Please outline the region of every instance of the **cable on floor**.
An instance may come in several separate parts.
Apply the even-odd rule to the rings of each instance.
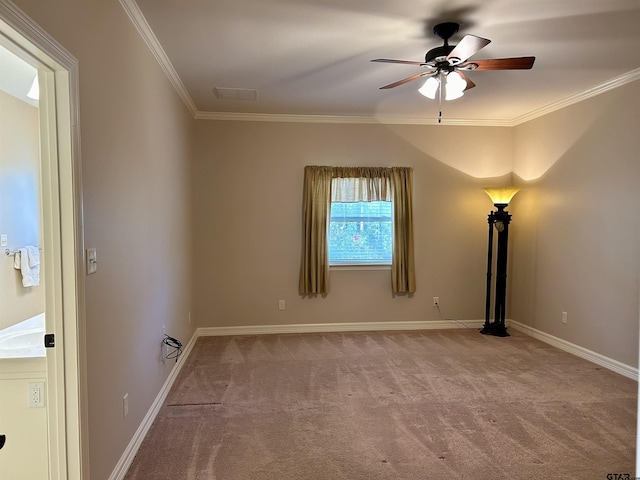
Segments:
[[[461,325],[466,328],[472,329],[470,328],[473,328],[467,325],[463,322],[459,320],[452,318],[446,318],[442,311],[441,310],[439,303],[436,303],[435,305],[442,320],[447,321],[452,321]]]

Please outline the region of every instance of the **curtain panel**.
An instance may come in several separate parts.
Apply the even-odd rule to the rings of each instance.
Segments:
[[[304,173],[303,202],[303,226],[302,255],[299,285],[299,291],[301,295],[309,294],[328,293],[329,289],[329,276],[328,243],[327,233],[329,228],[331,195],[332,167],[315,166],[311,167],[307,166]]]
[[[303,203],[303,229],[302,256],[299,283],[299,291],[300,295],[326,294],[329,290],[329,271],[328,236],[331,202],[393,201],[394,209],[394,227],[391,278],[392,293],[413,293],[416,289],[414,259],[412,189],[412,167],[344,167],[306,166],[304,174]]]

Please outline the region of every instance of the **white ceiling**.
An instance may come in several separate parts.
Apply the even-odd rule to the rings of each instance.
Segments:
[[[455,45],[467,32],[493,41],[472,58],[476,59],[535,56],[537,61],[531,70],[509,71],[476,71],[467,74],[477,84],[460,99],[442,104],[445,122],[511,124],[615,85],[640,78],[640,0],[260,0],[122,0],[141,30],[195,115],[221,118],[254,114],[363,117],[422,123],[436,121],[439,102],[427,99],[416,92],[423,82],[419,80],[386,91],[379,87],[422,71],[419,66],[371,63],[372,58],[388,58],[421,61],[428,50],[443,43],[432,34],[432,26],[441,21],[458,21],[462,30],[449,42]],[[256,89],[256,101],[218,99],[213,87]]]

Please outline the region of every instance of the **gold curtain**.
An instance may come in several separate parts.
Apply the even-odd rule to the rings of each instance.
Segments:
[[[328,241],[327,234],[329,225],[331,194],[332,167],[314,166],[306,166],[304,173],[303,206],[303,227],[302,256],[299,283],[299,294],[304,295],[309,294],[328,293],[329,287]]]
[[[394,214],[394,234],[392,258],[392,293],[412,293],[416,291],[414,255],[412,189],[412,168],[393,167],[391,171]]]
[[[392,293],[412,293],[416,291],[415,276],[413,230],[412,185],[412,169],[408,167],[341,167],[305,166],[303,201],[303,246],[299,285],[300,295],[323,293],[329,293],[328,233],[331,202],[392,201],[394,206],[394,231],[392,261]],[[343,181],[331,181],[339,178]]]

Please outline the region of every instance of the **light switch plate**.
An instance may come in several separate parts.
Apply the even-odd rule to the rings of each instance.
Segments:
[[[88,248],[86,251],[86,269],[87,275],[94,274],[97,270],[97,253],[95,248]]]

